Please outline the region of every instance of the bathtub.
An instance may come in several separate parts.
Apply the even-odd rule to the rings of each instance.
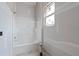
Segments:
[[[13,53],[12,51],[13,56],[39,56],[40,54],[40,41],[34,41],[36,42],[28,43],[23,43],[15,42],[15,44],[13,44]]]

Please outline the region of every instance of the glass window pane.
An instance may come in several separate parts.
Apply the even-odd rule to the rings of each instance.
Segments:
[[[53,15],[46,18],[46,25],[49,26],[54,26],[55,22],[55,17],[54,16],[56,15]]]

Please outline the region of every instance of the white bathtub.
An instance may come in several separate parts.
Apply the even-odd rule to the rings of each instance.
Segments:
[[[13,45],[13,55],[16,56],[39,56],[40,52],[40,41],[36,41],[36,42],[29,43],[25,43],[21,44],[22,43],[18,43],[14,42],[16,43]]]

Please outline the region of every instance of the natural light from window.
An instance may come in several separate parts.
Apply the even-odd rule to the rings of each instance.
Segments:
[[[55,3],[51,3],[53,4],[50,4],[49,8],[48,6],[47,9],[45,18],[46,22],[46,26],[54,26],[55,24],[55,13],[54,15],[55,11]]]
[[[46,18],[46,25],[49,26],[53,26],[55,23],[54,15],[51,16]]]

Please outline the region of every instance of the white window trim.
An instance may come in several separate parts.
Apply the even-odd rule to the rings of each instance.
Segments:
[[[48,26],[54,26],[55,24],[55,19],[53,24],[51,24],[47,25],[46,22],[46,18],[47,18],[53,15],[55,16],[55,12],[50,14],[46,16],[46,11],[44,16],[45,20],[45,25]],[[53,2],[51,2],[47,4],[46,7],[47,8],[49,8],[53,3],[56,4]]]

